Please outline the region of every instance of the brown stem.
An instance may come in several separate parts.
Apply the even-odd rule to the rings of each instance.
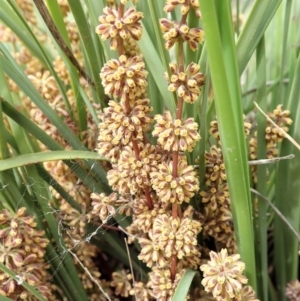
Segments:
[[[179,72],[184,72],[184,57],[183,40],[179,38],[178,43],[178,64]],[[174,151],[172,156],[173,162],[173,167],[172,174],[173,178],[177,178],[178,176],[178,167],[179,155],[179,151]],[[177,258],[177,254],[173,254],[171,260],[171,270],[170,268],[171,278],[172,282],[174,282],[176,274]],[[182,119],[183,103],[184,100],[183,97],[178,97],[177,107],[176,114],[176,119]],[[173,203],[172,206],[172,217],[175,218],[179,217],[180,219],[182,216],[182,212],[180,207],[177,203]],[[187,14],[183,15],[180,23],[185,24],[186,22]]]
[[[187,19],[188,14],[184,14],[186,15],[183,15],[181,20],[180,23],[181,24],[185,24]]]
[[[172,282],[174,282],[176,274],[177,259],[177,255],[175,253],[173,256],[172,254],[171,261],[171,267],[170,271],[171,273],[171,278]]]
[[[101,226],[103,228],[108,230],[112,230],[122,232],[122,230],[117,227],[109,225],[98,223],[100,222],[94,222],[93,224],[97,226]]]
[[[151,197],[149,188],[146,186],[145,189],[145,197],[146,195],[147,204],[150,210],[154,209],[153,208],[153,202]]]
[[[95,83],[93,81],[81,66],[75,57],[72,51],[66,43],[61,35],[48,10],[43,0],[33,0],[35,4],[35,5],[42,17],[53,37],[61,49],[66,55],[70,61],[75,67],[78,71],[81,76],[87,81],[90,86],[91,84],[94,88],[95,87]]]

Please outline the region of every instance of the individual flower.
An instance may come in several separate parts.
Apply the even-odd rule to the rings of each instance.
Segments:
[[[298,301],[300,297],[300,284],[299,280],[296,280],[289,282],[286,287],[286,297],[287,297],[289,301]]]
[[[178,161],[177,171],[178,173],[175,177],[173,174],[173,161],[168,162],[164,162],[158,165],[158,170],[150,173],[152,188],[156,191],[159,198],[162,203],[175,203],[180,204],[183,202],[189,202],[190,198],[194,196],[195,192],[199,190],[198,179],[194,170],[193,166],[189,166],[186,161],[186,160],[182,159]]]
[[[195,255],[199,255],[197,248],[197,236],[201,229],[201,225],[199,221],[193,220],[189,218],[174,218],[166,214],[162,214],[155,219],[153,225],[153,242],[156,243],[160,250],[164,251],[165,256],[169,259],[172,255],[176,255],[180,259],[191,256]]]
[[[163,18],[165,19],[160,19],[160,27],[163,34],[163,38],[166,40],[165,47],[168,50],[173,47],[173,46],[180,38],[184,41],[187,42],[191,50],[194,51],[197,49],[198,44],[203,42],[204,38],[204,33],[202,32],[204,31],[199,28],[189,28],[186,24],[182,24],[176,21],[171,21],[167,19]]]
[[[100,77],[104,88],[105,94],[109,95],[113,95],[114,98],[120,97],[124,101],[128,99],[133,100],[137,98],[143,94],[147,85],[146,76],[147,78],[147,72],[145,69],[145,65],[140,56],[128,58],[124,55],[120,55],[119,60],[115,59],[112,59],[107,62],[101,70]]]
[[[122,142],[122,145],[127,145],[133,137],[136,140],[143,140],[143,134],[144,132],[152,121],[152,116],[148,113],[150,113],[152,109],[149,105],[150,99],[138,99],[133,102],[133,108],[128,110],[127,111],[127,106],[126,101],[122,100],[119,103],[113,100],[109,101],[108,106],[100,116],[104,125],[100,127],[100,131],[98,141],[101,142],[109,142],[113,145],[118,145]],[[99,153],[106,155],[106,153],[98,145],[98,149]],[[113,148],[107,148],[108,154]],[[101,143],[100,146],[104,146]]]
[[[167,13],[172,11],[177,5],[181,4],[180,8],[181,12],[182,15],[186,15],[189,12],[191,8],[194,9],[196,14],[199,19],[201,15],[199,8],[199,4],[198,0],[167,0],[166,3],[166,5],[164,7],[164,11],[167,12]]]
[[[135,40],[139,40],[142,35],[142,27],[139,21],[143,18],[143,12],[138,12],[132,7],[127,9],[122,17],[119,16],[118,10],[110,7],[105,7],[103,10],[104,14],[99,17],[100,24],[96,27],[96,33],[101,35],[102,40],[107,40],[109,37],[111,40],[110,45],[111,49],[116,50],[119,44],[119,38],[125,40],[131,37]]]
[[[107,222],[108,218],[114,216],[114,215],[116,211],[114,207],[114,204],[117,199],[117,195],[116,193],[112,193],[108,196],[104,195],[106,194],[104,193],[99,194],[101,195],[94,193],[91,194],[92,204],[92,209],[91,214],[94,215],[98,216],[103,223]]]
[[[163,115],[156,115],[154,119],[158,122],[155,125],[152,134],[154,137],[158,137],[158,143],[164,150],[171,151],[192,151],[196,143],[200,140],[200,136],[198,132],[198,124],[194,122],[194,118],[189,118],[182,122],[180,119],[173,119],[169,111],[165,111]]]
[[[245,264],[239,260],[241,255],[235,254],[229,257],[226,249],[222,249],[220,253],[218,253],[211,251],[210,254],[210,259],[207,263],[200,266],[201,271],[203,271],[203,279],[201,283],[204,287],[206,292],[211,292],[215,298],[219,297],[220,300],[224,300],[238,296],[238,295],[242,289],[243,284],[247,283],[247,278],[242,274],[245,268]]]
[[[113,279],[111,283],[111,286],[115,288],[115,294],[124,297],[128,297],[129,295],[129,293],[132,288],[131,284],[132,276],[131,274],[126,272],[125,270],[120,270],[122,271],[114,272],[112,273],[112,277]]]
[[[187,103],[194,103],[198,98],[200,94],[200,87],[204,85],[205,76],[200,72],[199,73],[200,67],[198,64],[191,62],[187,67],[185,72],[181,72],[178,67],[175,63],[170,63],[171,78],[165,72],[164,77],[168,80],[169,84],[168,89],[172,92],[177,91],[178,96],[183,98]]]

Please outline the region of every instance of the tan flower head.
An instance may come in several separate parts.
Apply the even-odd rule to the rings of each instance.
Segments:
[[[111,286],[115,288],[115,294],[124,297],[128,297],[129,295],[129,293],[132,288],[131,284],[132,276],[131,274],[126,272],[125,270],[120,270],[122,271],[114,272],[112,273],[112,277],[113,279],[111,283]]]
[[[93,208],[91,214],[99,217],[103,223],[106,223],[109,217],[114,216],[115,212],[114,204],[117,199],[117,195],[116,193],[112,193],[108,196],[104,195],[106,194],[104,193],[99,194],[101,195],[94,193],[91,194],[92,204],[91,203],[92,207]]]
[[[260,301],[256,298],[255,293],[251,286],[244,286],[240,292],[239,291],[238,295],[235,300],[238,301]]]
[[[152,296],[152,292],[149,285],[142,282],[135,282],[133,287],[130,291],[130,295],[135,296],[137,301],[138,300],[149,301],[153,300]]]
[[[169,111],[165,111],[163,115],[156,115],[154,119],[158,122],[155,125],[152,134],[154,137],[158,137],[158,143],[164,150],[171,151],[192,151],[196,143],[200,140],[200,136],[198,132],[198,124],[194,122],[194,118],[189,118],[182,122],[180,119],[173,119]]]
[[[117,143],[113,144],[114,135],[113,134],[114,130],[113,127],[108,124],[104,122],[102,122],[98,124],[99,130],[99,135],[97,141],[97,147],[96,149],[99,155],[102,155],[109,159],[111,163],[115,163],[119,160],[120,150],[121,150],[123,146],[121,142]]]
[[[160,163],[162,156],[160,148],[149,144],[143,145],[145,144],[141,143],[137,146],[140,151],[137,158],[136,150],[134,150],[132,144],[125,146],[122,151],[118,163],[114,167],[114,169],[109,171],[107,175],[108,180],[110,185],[114,185],[115,189],[122,195],[122,191],[129,192],[132,194],[141,194],[146,186],[150,186],[151,184],[149,176],[149,173],[157,169],[157,165]]]
[[[100,154],[107,155],[110,157],[114,157],[115,155],[114,151],[110,154],[112,150],[113,146],[117,146],[121,143],[123,145],[127,145],[134,136],[134,140],[143,140],[143,134],[153,119],[150,113],[152,109],[149,105],[150,99],[138,99],[133,102],[133,108],[128,110],[127,112],[126,101],[122,100],[119,103],[113,100],[109,101],[108,106],[100,117],[104,126],[100,126],[100,130],[98,142],[104,142],[97,146]],[[104,150],[99,147],[107,145],[105,143],[112,143],[111,147],[107,146]]]
[[[168,301],[172,300],[172,297],[176,289],[181,278],[185,272],[185,269],[181,269],[177,271],[174,281],[172,283],[170,270],[169,268],[159,269],[155,267],[151,271],[150,276],[150,280],[151,286],[153,290],[153,297],[157,300],[164,301]]]
[[[216,181],[220,179],[222,180],[226,180],[227,179],[225,169],[225,165],[223,161],[223,155],[221,149],[214,145],[210,148],[210,152],[206,152],[205,157],[206,161],[206,165],[208,165],[206,175],[210,181]]]
[[[210,124],[209,133],[216,139],[219,144],[220,144],[220,135],[218,125],[218,121],[216,120],[214,120],[210,122]],[[245,136],[248,136],[250,134],[251,124],[247,122],[244,122],[244,130]]]
[[[153,225],[153,242],[156,243],[160,250],[164,251],[165,256],[169,259],[172,255],[176,255],[180,259],[191,256],[195,255],[199,255],[197,247],[197,235],[201,229],[201,225],[198,221],[187,218],[180,219],[171,217],[166,214],[162,214],[155,219]]]
[[[225,203],[227,206],[229,203],[229,194],[227,182],[220,185],[215,185],[214,182],[211,182],[212,186],[210,187],[205,191],[201,191],[200,194],[202,197],[202,203],[209,203],[209,205],[212,210],[216,210],[217,206],[221,206]]]
[[[189,28],[186,24],[182,24],[176,21],[171,21],[167,19],[160,19],[160,27],[162,31],[164,39],[166,40],[165,47],[165,48],[169,50],[178,40],[180,37],[183,41],[187,42],[191,50],[195,51],[197,48],[198,44],[203,42],[204,38],[204,34],[202,30],[199,28]]]
[[[164,253],[164,251],[159,248],[159,247],[153,240],[152,230],[150,230],[149,235],[149,239],[147,238],[139,238],[139,242],[141,247],[141,251],[138,257],[141,261],[145,262],[148,267],[150,268],[155,265],[160,268],[163,268],[169,265],[170,263],[169,259],[167,259]]]
[[[226,249],[222,249],[220,253],[210,252],[210,259],[207,263],[200,266],[201,271],[203,271],[203,277],[202,284],[207,292],[211,292],[215,298],[219,297],[221,301],[222,300],[226,300],[226,298],[233,298],[237,296],[242,289],[243,284],[247,283],[247,278],[242,274],[245,268],[245,264],[239,260],[241,255],[235,254],[229,257]]]
[[[199,19],[201,15],[199,8],[199,4],[198,0],[167,0],[164,9],[165,12],[171,12],[177,5],[181,5],[180,8],[181,12],[183,15],[187,14],[190,10],[191,8],[194,9],[196,14]]]
[[[299,280],[295,280],[288,283],[286,289],[286,295],[289,301],[298,301],[300,297],[300,284]]]
[[[132,100],[137,98],[145,92],[145,88],[147,85],[146,76],[147,78],[147,72],[145,69],[145,65],[140,56],[136,56],[128,59],[125,55],[120,55],[119,60],[113,59],[108,61],[101,70],[100,76],[102,81],[102,84],[105,90],[105,94],[109,95],[113,95],[114,98],[120,97],[124,102],[127,98]]]
[[[268,113],[269,117],[275,122],[278,127],[282,129],[286,132],[289,130],[288,125],[292,125],[292,119],[288,116],[290,116],[290,111],[288,110],[282,110],[282,105],[278,105],[273,111],[272,113]],[[278,128],[273,125],[268,121],[268,125],[265,131],[266,133],[265,137],[268,142],[272,141],[276,142],[280,142],[284,139],[284,134]]]
[[[155,193],[153,191],[150,195],[152,200],[153,208],[149,209],[146,197],[145,195],[136,195],[133,202],[133,210],[134,214],[133,218],[133,222],[139,226],[140,230],[141,230],[145,233],[150,233],[148,232],[152,229],[154,220],[158,215],[163,214],[167,211],[166,210],[159,201]]]
[[[185,72],[180,72],[179,68],[175,63],[171,63],[170,65],[171,77],[169,78],[167,73],[163,74],[169,83],[168,87],[169,91],[173,92],[177,91],[178,96],[183,98],[187,103],[194,103],[198,98],[200,94],[200,87],[204,85],[205,76],[199,72],[200,66],[192,62],[187,67]]]
[[[162,203],[175,203],[180,204],[183,202],[189,202],[190,198],[194,196],[195,192],[199,190],[198,179],[196,173],[193,168],[187,164],[186,160],[180,160],[178,163],[178,173],[177,177],[173,176],[173,160],[168,163],[164,162],[158,166],[158,171],[150,173],[153,188],[156,192]]]
[[[125,195],[130,193],[129,187],[128,187],[126,179],[122,178],[119,173],[118,170],[118,166],[117,164],[113,164],[111,169],[107,172],[107,179],[109,184],[112,188],[113,190],[118,192],[121,195]]]
[[[132,7],[128,8],[124,13],[123,17],[119,17],[119,13],[117,9],[106,7],[103,10],[104,14],[99,17],[100,24],[96,27],[96,33],[101,35],[102,40],[106,40],[111,37],[110,47],[114,50],[118,48],[118,39],[121,38],[125,40],[131,37],[136,40],[140,39],[142,35],[142,27],[139,21],[143,18],[143,12],[138,12]]]
[[[55,80],[54,78],[48,70],[43,71],[45,72],[37,72],[33,75],[34,74],[29,74],[28,77],[35,87],[39,92],[42,96],[45,99],[51,102],[59,97],[60,93]]]

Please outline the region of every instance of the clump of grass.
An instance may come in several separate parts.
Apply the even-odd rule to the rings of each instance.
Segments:
[[[297,283],[299,212],[298,173],[299,109],[297,98],[299,94],[300,58],[295,39],[300,28],[296,23],[299,4],[287,2],[285,7],[277,0],[269,5],[259,1],[236,1],[231,5],[227,2],[186,0],[146,1],[61,1],[0,1],[0,79],[2,83],[0,113],[1,146],[0,183],[1,215],[0,295],[13,300],[206,300],[297,300],[299,293]],[[279,50],[267,56],[276,28]],[[280,62],[282,68],[277,68],[273,61]],[[256,61],[251,57],[256,49]],[[268,114],[267,120],[260,110]]]

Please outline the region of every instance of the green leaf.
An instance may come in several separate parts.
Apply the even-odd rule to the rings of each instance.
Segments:
[[[249,182],[249,173],[247,163],[247,156],[243,122],[243,116],[241,104],[241,96],[236,51],[233,36],[233,29],[229,2],[225,1],[220,2],[216,0],[207,1],[201,0],[199,1],[201,9],[204,31],[205,31],[207,52],[211,75],[215,96],[215,102],[222,147],[229,188],[232,212],[239,252],[246,265],[246,274],[252,287],[256,290],[256,276],[253,226],[252,223],[252,209]]]
[[[176,289],[173,298],[172,296],[172,301],[180,301],[185,300],[185,299],[187,295],[193,279],[197,271],[191,270],[192,269],[187,269],[181,279]]]
[[[80,151],[65,150],[61,151],[56,151],[46,152],[32,153],[23,155],[16,157],[14,157],[0,161],[0,171],[6,170],[12,168],[19,167],[31,164],[47,162],[48,161],[69,160],[80,159],[103,160],[108,161],[103,157],[99,156],[97,153],[88,151]]]
[[[237,42],[237,58],[239,69],[239,73],[242,74],[252,55],[263,35],[272,18],[280,4],[282,0],[256,0],[252,8],[240,35]]]

